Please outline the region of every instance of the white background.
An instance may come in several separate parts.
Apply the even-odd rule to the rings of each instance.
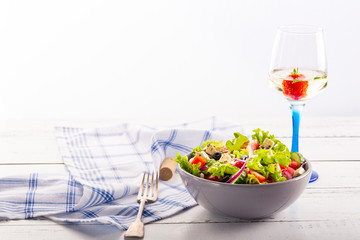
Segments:
[[[322,117],[327,116],[360,116],[359,58],[360,54],[360,5],[358,1],[342,0],[333,1],[319,0],[296,1],[282,0],[220,1],[73,1],[0,1],[0,119],[78,119],[133,118],[144,119],[148,117],[182,119],[197,119],[209,116],[242,117],[250,115],[265,119],[269,117],[290,117],[290,111],[286,102],[267,85],[267,74],[274,37],[278,26],[286,24],[305,24],[318,25],[324,28],[328,60],[329,82],[327,89],[309,102],[303,112],[304,116]]]

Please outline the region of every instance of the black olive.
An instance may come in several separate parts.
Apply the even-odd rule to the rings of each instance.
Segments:
[[[247,155],[242,155],[240,159],[242,160],[246,160],[250,157]]]
[[[189,160],[194,157],[195,154],[193,152],[187,155],[188,160]]]
[[[222,154],[221,152],[216,152],[213,156],[213,157],[215,160],[219,160],[221,158]]]
[[[229,177],[231,176],[227,175],[223,177],[220,182],[225,182],[229,180],[231,178]]]

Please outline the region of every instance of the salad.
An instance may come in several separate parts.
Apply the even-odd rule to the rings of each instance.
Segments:
[[[202,146],[196,146],[188,156],[182,156],[179,152],[174,160],[179,164],[181,168],[189,173],[198,177],[213,181],[234,184],[266,184],[285,181],[293,178],[305,173],[304,166],[306,162],[302,155],[296,152],[290,152],[286,146],[267,131],[257,129],[253,131],[251,139],[237,132],[234,133],[234,138],[225,142],[210,140],[203,142]]]

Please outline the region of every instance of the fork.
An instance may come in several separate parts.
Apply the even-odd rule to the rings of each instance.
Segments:
[[[144,172],[144,173],[140,187],[137,197],[137,202],[140,203],[139,210],[136,219],[133,223],[131,223],[128,229],[125,233],[125,237],[133,237],[142,238],[144,235],[144,225],[141,220],[143,211],[144,209],[145,203],[150,203],[155,202],[157,198],[158,188],[158,172],[156,172],[155,181],[155,185],[154,182],[154,171],[152,174],[150,187],[149,184],[150,172]],[[145,178],[147,175],[146,184],[144,185]]]

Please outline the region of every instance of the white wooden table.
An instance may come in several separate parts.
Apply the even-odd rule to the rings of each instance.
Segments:
[[[268,219],[252,221],[246,221],[212,214],[201,207],[197,206],[167,219],[145,225],[145,239],[285,239],[360,239],[360,118],[309,118],[303,117],[301,128],[300,151],[312,161],[314,169],[319,173],[320,177],[317,182],[309,184],[302,196],[290,207],[284,211]],[[106,126],[120,123],[125,120],[110,120],[106,121],[16,121],[0,122],[0,176],[8,176],[16,174],[24,174],[32,172],[61,172],[66,171],[59,153],[53,133],[53,127],[61,125],[72,126]],[[0,239],[124,239],[123,232],[112,226],[96,224],[59,224],[44,219],[35,220],[0,221]],[[291,126],[291,119],[243,119],[238,122],[250,129],[261,128],[272,132],[290,146]],[[152,124],[161,122],[153,119]]]

